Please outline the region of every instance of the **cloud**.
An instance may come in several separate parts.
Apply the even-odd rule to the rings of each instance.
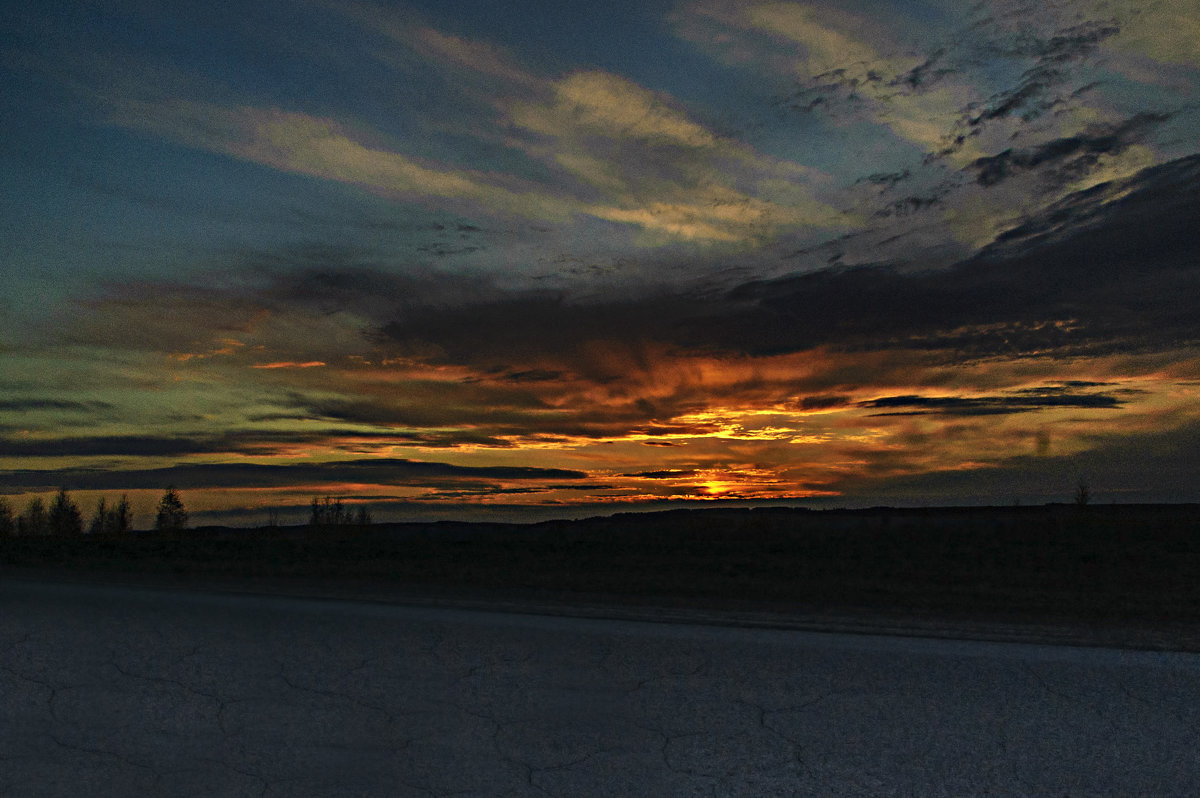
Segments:
[[[57,456],[74,457],[107,456],[155,456],[221,452],[226,450],[224,446],[208,441],[156,436],[74,436],[58,438],[21,438],[0,440],[0,456],[17,457],[53,457]]]
[[[636,472],[620,475],[626,477],[644,479],[657,479],[655,480],[687,478],[695,476],[698,472],[693,469],[672,469],[668,470],[648,471]]]
[[[202,432],[172,435],[99,435],[58,437],[21,435],[0,438],[0,457],[36,458],[55,457],[111,457],[126,458],[210,455],[272,456],[300,450],[363,452],[387,451],[397,447],[446,448],[465,445],[504,448],[512,443],[467,430],[374,430],[357,427],[321,425],[307,430],[273,427],[256,427],[213,434]],[[246,420],[250,425],[300,421],[309,427],[320,418],[336,419],[313,408],[295,408],[289,412],[252,416]]]
[[[832,486],[841,493],[842,500],[863,500],[912,505],[947,504],[1008,504],[1016,500],[1026,503],[1070,502],[1080,479],[1086,480],[1095,502],[1177,502],[1194,500],[1194,486],[1190,480],[1200,467],[1200,425],[1194,419],[1167,429],[1099,436],[1085,450],[1067,455],[1018,454],[970,469],[933,469],[915,473],[901,473],[877,479],[860,473],[836,479]]]
[[[660,237],[732,242],[778,231],[785,226],[838,229],[854,224],[852,219],[819,198],[820,173],[800,164],[764,156],[741,141],[720,137],[691,118],[675,100],[660,92],[652,92],[614,73],[593,71],[577,72],[547,84],[543,96],[497,101],[502,116],[519,134],[510,141],[531,156],[585,184],[599,199],[586,205],[586,213],[604,220],[636,225]]]
[[[805,114],[820,113],[835,121],[842,130],[861,118],[887,128],[896,136],[928,152],[943,149],[964,107],[978,98],[973,86],[962,80],[953,58],[944,64],[949,48],[942,46],[925,53],[916,52],[897,38],[896,19],[882,19],[834,4],[778,2],[730,3],[719,0],[695,0],[673,17],[679,34],[728,61],[752,64],[774,82],[782,75],[794,75],[794,87],[780,105]]]
[[[1156,2],[1137,9],[1140,13],[1131,14],[1125,27],[1125,34],[1109,44],[1114,50],[1142,55],[1159,65],[1181,65],[1194,68],[1200,65],[1200,55],[1197,51],[1196,42],[1200,40],[1200,4],[1194,0],[1170,0],[1170,2]],[[1137,75],[1142,76],[1143,72],[1138,70]]]
[[[213,282],[200,294],[159,286],[93,305],[79,325],[137,333],[131,341],[113,337],[105,343],[204,354],[199,342],[213,341],[208,355],[175,361],[186,378],[258,386],[245,423],[317,424],[310,432],[263,430],[263,440],[210,440],[204,451],[239,451],[271,441],[385,453],[390,446],[511,450],[525,446],[573,447],[618,440],[664,443],[707,439],[804,438],[802,415],[922,410],[946,416],[1044,408],[1102,409],[1106,400],[1015,394],[1008,398],[970,380],[996,380],[995,389],[1020,391],[1064,380],[1092,379],[1087,362],[1121,356],[1181,358],[1197,343],[1194,313],[1200,290],[1194,271],[1197,159],[1182,159],[1118,184],[1081,192],[1015,228],[994,246],[949,268],[926,271],[906,263],[837,267],[716,290],[706,287],[635,295],[524,290],[469,276],[394,274],[330,252],[325,268],[279,269],[253,284]],[[7,445],[30,453],[77,444],[81,451],[121,453],[119,441]],[[162,295],[182,303],[160,341],[147,307],[161,308]],[[146,451],[193,450],[197,443],[145,442]],[[326,362],[326,367],[261,369],[262,364]],[[911,402],[901,408],[858,404],[890,397]],[[913,397],[948,396],[946,403],[913,404]],[[99,336],[68,329],[67,336],[93,340]]]
[[[1169,119],[1170,114],[1140,113],[1119,124],[1097,126],[1085,133],[1046,142],[1033,149],[1022,151],[1006,150],[996,155],[977,159],[968,167],[976,172],[978,184],[987,187],[993,186],[1020,172],[1039,170],[1058,176],[1058,183],[1077,179],[1096,167],[1102,156],[1119,154],[1143,139],[1147,130]]]
[[[0,400],[0,411],[15,412],[30,412],[48,410],[62,410],[88,412],[112,409],[112,404],[100,401],[85,401],[39,398],[26,398],[24,399]]]
[[[247,104],[231,105],[180,98],[142,95],[132,90],[107,102],[109,123],[284,171],[361,187],[386,198],[459,212],[535,220],[564,227],[609,222],[643,231],[642,244],[656,246],[675,242],[744,244],[786,228],[843,229],[854,221],[821,197],[820,172],[789,161],[770,158],[735,140],[720,137],[694,119],[676,99],[609,72],[583,69],[552,78],[526,69],[499,46],[444,33],[399,14],[367,6],[340,9],[350,19],[390,43],[374,51],[389,72],[409,76],[414,69],[450,71],[459,118],[442,121],[448,137],[471,140],[484,150],[504,151],[503,168],[469,168],[458,162],[406,154],[387,133],[357,122],[285,108]],[[427,251],[440,256],[478,252],[476,247],[437,245]]]
[[[695,149],[716,148],[719,143],[717,137],[670,104],[666,98],[649,91],[622,77],[607,72],[577,72],[549,85],[554,97],[552,104],[518,102],[507,106],[506,110],[513,123],[528,130],[557,138],[567,135],[594,134],[616,139],[642,141],[659,145],[671,145]]]
[[[43,470],[12,470],[0,474],[0,487],[34,489],[65,485],[75,490],[160,489],[169,484],[181,489],[226,488],[262,488],[350,483],[390,486],[449,487],[467,480],[476,480],[480,490],[504,481],[569,480],[588,478],[586,473],[568,469],[504,466],[466,466],[388,458],[286,465],[237,463],[187,464],[155,469],[97,470],[78,468]]]
[[[1122,398],[1109,394],[1090,392],[1083,393],[1074,391],[1068,386],[1059,385],[1023,389],[1005,394],[989,396],[926,396],[910,395],[881,397],[857,403],[860,407],[884,411],[878,415],[939,413],[945,415],[976,416],[1034,412],[1041,409],[1067,407],[1120,409],[1123,404]]]
[[[747,303],[742,313],[688,327],[696,337],[718,335],[743,342],[744,350],[766,353],[788,351],[828,344],[851,349],[904,347],[941,351],[952,357],[1094,354],[1183,345],[1197,338],[1187,307],[1200,299],[1200,283],[1192,266],[1198,242],[1193,220],[1200,209],[1189,184],[1200,168],[1200,161],[1193,157],[1148,169],[1119,186],[1100,187],[1080,193],[1019,225],[992,247],[948,269],[927,272],[904,270],[892,265],[829,270],[743,286],[730,293],[731,301]]]
[[[976,114],[967,120],[971,128],[993,120],[1002,119],[1019,114],[1024,121],[1030,121],[1064,101],[1061,97],[1047,98],[1047,94],[1068,76],[1068,65],[1093,55],[1103,42],[1119,34],[1122,28],[1112,20],[1091,20],[1067,27],[1053,30],[1049,35],[1030,35],[1026,32],[1012,39],[998,42],[998,48],[1007,57],[1032,59],[1033,63],[1020,77],[1017,83],[993,95]]]
[[[811,395],[803,397],[799,400],[799,406],[801,410],[808,411],[815,411],[826,410],[845,407],[850,404],[850,397],[842,395]]]
[[[441,164],[427,163],[366,142],[369,132],[356,132],[336,120],[278,109],[243,106],[231,108],[205,103],[177,100],[157,102],[125,101],[111,113],[111,123],[160,135],[192,147],[213,151],[286,171],[360,186],[385,196],[404,199],[475,203],[496,212],[547,220],[565,218],[561,203],[543,189],[507,175],[451,168]]]
[[[1135,8],[1125,3],[1035,8],[1024,2],[1000,2],[939,18],[937,10],[915,16],[902,7],[849,4],[691,0],[672,16],[677,34],[737,68],[756,70],[764,81],[779,87],[782,75],[795,75],[776,107],[802,115],[798,122],[810,135],[849,136],[863,142],[885,130],[916,148],[914,152],[881,143],[875,146],[888,152],[888,170],[870,173],[855,183],[858,209],[871,217],[873,231],[894,230],[894,236],[931,245],[941,235],[977,248],[1018,219],[1075,191],[1129,175],[1165,159],[1158,146],[1178,129],[1165,123],[1181,118],[1185,88],[1195,78],[1175,74],[1172,93],[1147,92],[1139,105],[1129,105],[1138,88],[1111,76],[1127,62],[1120,49],[1149,26],[1159,32],[1174,14],[1163,7]],[[829,243],[830,255],[861,263],[890,257],[869,254],[886,235],[867,234],[859,242]],[[1151,74],[1132,77],[1141,83],[1161,81]],[[1019,174],[1029,180],[998,189]]]
[[[328,365],[322,361],[308,361],[304,362],[288,361],[278,361],[272,362],[252,365],[252,367],[258,369],[278,369],[315,368]]]

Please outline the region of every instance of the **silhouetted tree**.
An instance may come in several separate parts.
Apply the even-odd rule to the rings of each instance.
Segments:
[[[344,525],[350,522],[350,515],[340,498],[335,499],[329,495],[319,500],[314,497],[311,506],[310,526],[317,527],[336,527]]]
[[[1086,507],[1090,500],[1090,490],[1086,481],[1081,478],[1078,483],[1075,494],[1074,501],[1077,507],[1082,508]]]
[[[89,525],[89,534],[107,534],[109,530],[107,529],[110,512],[107,508],[105,498],[101,497],[98,503],[97,508]]]
[[[16,530],[15,522],[11,505],[4,497],[0,497],[0,538],[12,536]]]
[[[155,524],[155,529],[159,531],[176,531],[186,529],[188,521],[188,515],[178,494],[174,487],[170,485],[159,502]]]
[[[39,497],[33,497],[27,506],[26,511],[17,519],[18,534],[24,536],[41,536],[46,534],[48,530],[45,502]]]
[[[110,518],[112,527],[111,531],[115,534],[123,534],[132,531],[132,513],[127,494],[123,494],[116,507],[110,514]]]
[[[89,533],[109,535],[129,532],[131,525],[131,514],[127,495],[122,495],[121,499],[115,507],[108,507],[106,499],[102,497],[99,501],[96,511],[89,525]]]
[[[70,497],[65,487],[60,489],[51,504],[48,515],[49,533],[56,536],[64,536],[77,535],[82,532],[82,517],[80,509]]]
[[[313,497],[311,504],[311,512],[309,524],[311,528],[335,528],[349,526],[366,526],[372,523],[371,515],[365,506],[360,506],[356,510],[346,507],[342,499],[326,496],[320,499]]]

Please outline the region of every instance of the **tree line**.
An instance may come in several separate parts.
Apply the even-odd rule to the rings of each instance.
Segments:
[[[346,507],[342,499],[326,496],[322,499],[312,498],[309,527],[320,528],[355,526],[368,527],[372,522],[371,514],[365,506],[359,506],[356,510]]]
[[[0,537],[21,536],[47,537],[51,536],[70,537],[84,534],[119,535],[133,532],[133,515],[128,497],[123,494],[115,504],[110,504],[107,498],[101,497],[85,529],[83,513],[64,486],[48,504],[40,497],[31,498],[23,511],[17,516],[7,498],[0,496]],[[313,498],[309,526],[315,528],[367,527],[373,522],[366,506],[348,507],[341,498],[326,496],[321,499]],[[169,486],[158,503],[153,530],[167,532],[183,530],[188,527],[188,515],[178,491]],[[272,511],[272,527],[277,526],[277,511]]]
[[[48,506],[40,496],[32,498],[22,513],[14,516],[13,508],[6,498],[0,496],[0,537],[17,536],[55,536],[68,537],[84,534],[85,530],[82,511],[63,486]],[[101,498],[86,528],[87,534],[110,535],[126,534],[133,530],[133,515],[127,495],[123,494],[115,504],[110,505],[105,497]],[[176,489],[169,487],[158,504],[154,528],[159,531],[174,531],[187,528],[188,515]]]

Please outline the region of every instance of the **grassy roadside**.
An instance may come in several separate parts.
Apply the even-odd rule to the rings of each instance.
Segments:
[[[1200,619],[1200,506],[961,508],[918,510],[811,511],[774,509],[678,511],[527,525],[475,524],[384,524],[361,529],[199,529],[171,535],[141,533],[119,537],[11,538],[0,541],[0,567],[66,570],[78,574],[130,574],[267,580],[314,579],[385,583],[408,589],[514,590],[549,595],[608,595],[659,603],[732,604],[982,617],[1066,620],[1087,623],[1195,623]]]

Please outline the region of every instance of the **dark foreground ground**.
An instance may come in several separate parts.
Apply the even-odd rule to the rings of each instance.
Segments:
[[[1070,627],[1103,642],[1200,651],[1200,505],[1120,505],[1083,508],[1050,504],[1042,507],[837,510],[757,509],[677,511],[533,524],[380,524],[365,528],[197,529],[174,535],[138,533],[118,538],[12,538],[0,541],[0,563],[10,574],[237,585],[270,592],[411,597],[469,597],[476,604],[512,599],[566,607],[577,605],[637,606],[739,612],[744,616],[870,618],[935,626],[963,622]],[[1105,630],[1155,630],[1141,639],[1104,637]]]
[[[1195,797],[1200,774],[1200,657],[1194,654],[988,643],[571,618],[109,585],[0,580],[0,794],[7,798],[332,798],[581,798],[623,796],[666,798],[894,798]]]

